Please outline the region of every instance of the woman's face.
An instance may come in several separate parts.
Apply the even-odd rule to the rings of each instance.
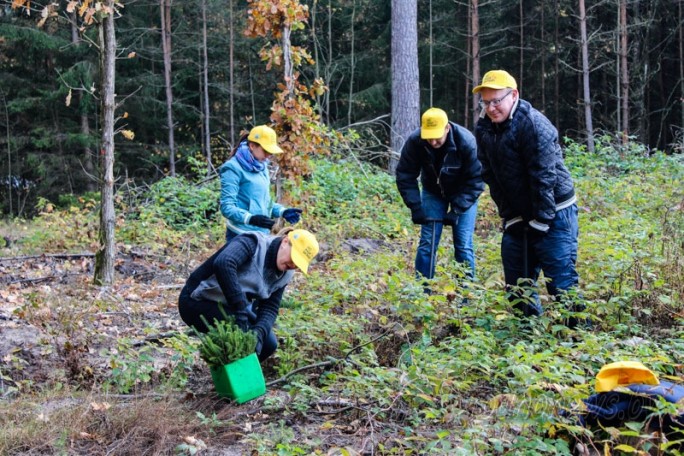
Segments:
[[[250,150],[255,159],[260,162],[264,162],[270,158],[271,154],[264,150],[262,146],[254,142],[249,143]]]
[[[285,235],[278,250],[276,260],[277,269],[282,272],[289,270],[296,269],[297,267],[292,260],[291,255],[291,245],[288,237]]]

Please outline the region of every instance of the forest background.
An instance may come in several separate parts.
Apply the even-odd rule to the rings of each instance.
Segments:
[[[290,35],[293,48],[303,50],[294,63],[301,82],[313,91],[312,112],[321,117],[319,122],[340,132],[353,130],[358,137],[351,147],[363,158],[386,168],[399,142],[391,143],[391,131],[402,137],[418,126],[418,113],[434,104],[446,109],[451,119],[471,129],[479,110],[470,91],[488,69],[505,68],[517,78],[522,96],[545,113],[563,136],[588,145],[594,134],[620,135],[621,141],[636,140],[651,150],[681,151],[684,118],[683,2],[670,0],[594,2],[587,8],[579,1],[520,2],[431,0],[418,1],[412,29],[398,32],[399,38],[416,40],[418,67],[411,71],[420,92],[419,106],[412,106],[406,126],[390,118],[391,104],[401,93],[393,93],[391,48],[392,6],[390,1],[332,0],[306,2],[308,17]],[[278,82],[283,82],[282,62],[274,49],[280,38],[248,31],[249,3],[235,0],[159,1],[124,1],[116,19],[117,53],[116,70],[117,120],[116,150],[115,173],[119,185],[154,182],[167,175],[189,175],[197,159],[210,159],[209,171],[223,162],[243,131],[254,125],[269,122]],[[79,10],[66,13],[67,2],[30,1],[30,10],[10,6],[17,1],[1,0],[0,5],[0,137],[0,208],[5,215],[33,215],[39,196],[56,204],[88,190],[100,190],[97,182],[102,120],[100,72],[96,27],[89,27]]]
[[[684,206],[681,140],[682,2],[596,2],[583,14],[583,2],[498,2],[392,1],[308,2],[308,12],[293,0],[248,2],[5,1],[0,18],[0,109],[3,213],[0,275],[0,454],[530,454],[681,454],[681,438],[656,432],[645,422],[601,430],[579,427],[576,418],[601,366],[614,360],[640,360],[665,380],[684,379]],[[503,286],[499,252],[500,221],[487,191],[481,196],[476,233],[478,280],[463,288],[462,272],[453,262],[448,233],[440,248],[433,295],[425,296],[411,266],[418,234],[388,172],[403,136],[418,126],[419,112],[433,104],[444,107],[453,119],[472,128],[477,99],[469,94],[478,72],[504,66],[517,77],[523,94],[559,125],[565,157],[580,196],[580,251],[577,268],[593,329],[572,331],[562,324],[566,311],[543,294],[545,315],[525,325],[512,312]],[[275,190],[286,203],[304,208],[303,225],[318,235],[323,248],[308,277],[298,275],[286,293],[277,324],[280,349],[263,367],[268,383],[267,395],[241,406],[216,399],[206,365],[197,358],[197,344],[177,315],[177,292],[192,269],[221,245],[225,227],[217,208],[218,182],[213,173],[244,128],[267,121],[276,125],[286,153],[276,164]],[[93,284],[94,252],[100,249],[105,196],[113,200],[115,278],[107,287]],[[679,410],[664,401],[654,404],[648,423],[656,425]],[[464,295],[471,301],[467,308],[456,305]],[[116,47],[109,37],[116,28]]]

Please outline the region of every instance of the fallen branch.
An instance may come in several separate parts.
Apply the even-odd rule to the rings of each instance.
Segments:
[[[326,361],[319,362],[301,367],[289,372],[281,377],[266,384],[267,387],[269,387],[283,382],[293,375],[303,371],[323,367],[333,366],[348,359],[355,351],[384,337],[394,329],[392,327],[380,335],[362,344],[357,345],[348,351],[343,358],[335,358],[331,357]]]
[[[93,253],[84,253],[68,254],[64,253],[60,254],[48,254],[44,253],[39,255],[32,255],[13,257],[4,257],[0,258],[0,261],[21,261],[33,259],[50,258],[64,259],[83,258],[91,258],[96,255]]]

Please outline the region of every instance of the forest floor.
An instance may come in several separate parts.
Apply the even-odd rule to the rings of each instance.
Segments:
[[[280,426],[292,436],[292,441],[320,439],[317,445],[354,454],[371,454],[377,432],[393,432],[391,423],[379,423],[354,404],[339,398],[325,398],[312,405],[312,409],[293,411],[288,405],[291,401],[288,392],[279,388],[285,378],[278,378],[271,358],[262,365],[268,386],[265,395],[241,405],[216,397],[208,367],[195,356],[184,388],[159,392],[160,383],[172,376],[171,369],[182,368],[174,359],[178,354],[163,342],[179,334],[191,334],[177,313],[177,297],[186,277],[201,258],[193,262],[128,250],[117,255],[116,282],[111,288],[92,285],[94,256],[90,253],[21,255],[12,256],[12,248],[0,252],[0,345],[0,401],[10,401],[29,392],[34,395],[29,412],[41,421],[68,421],[64,442],[56,443],[48,437],[27,433],[25,445],[14,449],[12,454],[46,454],[61,445],[67,454],[165,454],[173,451],[214,455],[242,455],[255,449],[244,444],[243,438],[266,427]],[[101,382],[116,368],[129,373],[120,375],[119,383],[131,382],[131,392],[119,393],[113,388],[103,390]],[[377,248],[378,242],[370,240],[350,240],[347,246],[350,251]],[[118,419],[110,416],[113,408],[118,409]],[[128,350],[139,350],[145,356],[134,355]],[[398,356],[400,346],[388,349]],[[94,424],[93,418],[112,422]],[[311,365],[314,376],[322,371]],[[114,425],[119,420],[125,431]],[[354,448],[371,450],[359,453]],[[280,454],[291,454],[282,448]],[[82,307],[73,303],[89,303]],[[203,426],[197,426],[198,416]]]

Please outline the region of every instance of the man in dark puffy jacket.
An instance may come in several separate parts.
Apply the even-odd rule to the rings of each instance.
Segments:
[[[477,199],[484,189],[484,183],[481,176],[481,166],[477,158],[475,138],[469,131],[453,122],[449,122],[447,115],[441,108],[430,108],[421,117],[421,128],[412,133],[403,146],[399,163],[396,169],[396,184],[405,204],[411,211],[413,223],[421,225],[421,233],[415,261],[416,272],[429,280],[434,276],[436,253],[444,223],[452,224],[455,260],[467,267],[468,275],[473,279],[475,272],[475,261],[473,245],[473,235],[477,212]],[[423,187],[421,192],[418,183],[418,177]]]
[[[501,246],[501,252],[506,284],[510,290],[523,278],[534,284],[542,269],[548,281],[547,289],[552,296],[566,300],[569,291],[578,285],[579,278],[575,267],[578,244],[578,212],[573,181],[564,163],[556,129],[547,118],[519,96],[516,80],[506,71],[495,70],[485,73],[481,84],[473,89],[473,93],[481,96],[481,115],[476,127],[479,159],[483,166],[482,174],[503,220],[504,230]],[[526,302],[524,296],[512,294],[511,298],[517,308],[526,316],[542,314],[542,308],[536,293]],[[567,325],[574,326],[577,321],[571,317]],[[571,308],[579,311],[582,307],[578,304]]]

